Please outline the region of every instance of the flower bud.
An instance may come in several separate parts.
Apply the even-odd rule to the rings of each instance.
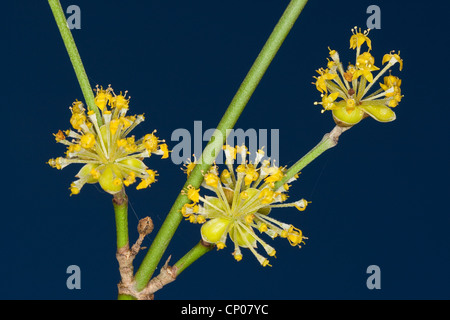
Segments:
[[[95,172],[96,168],[100,165],[92,163],[85,164],[75,177],[79,178],[84,178],[87,184],[88,183],[94,183],[98,182],[98,177],[95,177],[92,175],[93,169]]]
[[[210,220],[202,225],[201,232],[202,238],[203,240],[209,243],[217,243],[222,237],[227,228],[231,221],[228,219],[221,218],[217,218]]]
[[[337,125],[344,127],[352,126],[358,123],[363,119],[364,115],[364,111],[359,108],[354,108],[353,110],[349,111],[345,108],[340,108],[332,110],[334,120]]]
[[[117,193],[122,190],[123,187],[122,182],[122,176],[119,169],[116,165],[107,165],[100,177],[99,179],[99,183],[103,190],[111,194],[113,194]]]
[[[250,246],[254,247],[256,244],[256,240],[250,232],[245,231],[241,230],[241,232],[234,232],[234,230],[230,230],[230,237],[234,243],[235,242],[238,246],[240,246],[244,248],[248,248],[250,243]]]
[[[143,170],[147,169],[147,167],[144,163],[144,162],[138,159],[134,158],[129,158],[118,162],[121,164],[131,167],[135,168],[138,170]]]

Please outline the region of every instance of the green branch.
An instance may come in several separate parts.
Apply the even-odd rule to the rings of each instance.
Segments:
[[[352,127],[344,127],[336,126],[331,132],[326,134],[320,142],[304,156],[300,159],[286,171],[283,179],[275,184],[275,190],[281,186],[292,178],[297,174],[305,167],[324,152],[329,149],[337,145],[340,135],[345,131]]]
[[[94,101],[94,95],[77,48],[70,30],[67,24],[67,21],[59,0],[47,0],[50,6],[62,38],[69,56],[75,72],[84,97],[86,103],[89,110],[95,111],[98,121],[100,127],[103,121],[99,110]]]
[[[191,173],[182,190],[191,185],[196,188],[199,188],[203,180],[202,172],[207,172],[227,139],[229,129],[232,129],[248,102],[263,76],[307,2],[307,0],[292,0],[283,14],[241,85],[217,127],[215,133],[203,152],[199,162]],[[188,197],[181,192],[178,196],[140,266],[135,276],[136,284],[136,288],[139,292],[147,285],[182,219],[181,210],[184,205],[189,202]]]
[[[214,248],[214,245],[205,243],[201,241],[194,247],[173,265],[175,266],[172,266],[176,268],[176,276],[177,276],[193,263],[205,254],[210,251]]]
[[[129,245],[128,224],[128,198],[123,188],[122,191],[114,195],[113,202],[116,223],[117,245],[117,250],[119,251],[122,249],[128,249]]]

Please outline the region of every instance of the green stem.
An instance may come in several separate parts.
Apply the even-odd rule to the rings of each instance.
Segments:
[[[225,142],[229,132],[234,126],[260,81],[291,29],[308,0],[291,0],[291,1],[259,54],[218,125],[212,138],[206,147],[202,154],[200,163],[193,169],[182,190],[191,185],[197,189],[203,180],[202,172],[207,172]],[[151,278],[169,243],[182,219],[180,211],[185,204],[189,202],[188,197],[181,192],[178,196],[135,275],[136,285],[136,289],[139,291],[143,289]]]
[[[84,97],[86,103],[89,110],[95,111],[98,121],[100,127],[103,121],[99,110],[94,101],[94,95],[77,48],[69,27],[68,27],[65,15],[59,0],[47,0],[50,6],[62,38],[69,56],[75,72]]]
[[[326,134],[320,142],[304,156],[293,165],[286,171],[283,179],[275,184],[275,190],[281,186],[301,171],[305,167],[324,152],[329,149],[337,145],[340,134],[352,127],[342,127],[336,126],[331,132]]]
[[[117,300],[137,300],[136,298],[130,295],[123,294],[119,294]]]
[[[114,195],[113,202],[116,223],[117,245],[117,249],[128,248],[129,246],[128,223],[128,198],[124,190]]]
[[[176,269],[176,274],[177,276],[182,272],[194,262],[205,254],[210,251],[214,248],[214,245],[209,244],[205,243],[201,241],[194,247],[173,265]]]

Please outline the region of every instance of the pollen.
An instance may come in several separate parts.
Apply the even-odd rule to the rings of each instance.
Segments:
[[[206,174],[204,178],[206,184],[212,187],[218,188],[219,178],[216,174],[210,172],[211,173]]]
[[[192,186],[188,186],[187,189],[187,195],[189,199],[195,203],[199,202],[199,193],[200,189],[196,189]]]
[[[94,168],[94,169],[91,170],[90,173],[91,174],[93,179],[96,180],[98,180],[99,179],[101,174],[100,173],[99,171]]]
[[[152,133],[153,134],[148,134],[144,136],[143,144],[145,147],[149,152],[153,152],[157,150],[158,146],[158,138]]]
[[[69,195],[76,195],[80,193],[80,189],[79,189],[72,183],[70,188],[71,194]]]
[[[181,168],[184,173],[186,173],[187,176],[190,176],[191,172],[192,172],[196,165],[196,161],[195,156],[194,154],[194,161],[190,162],[192,161],[189,159],[183,164],[183,168]]]
[[[54,134],[56,142],[61,142],[59,141],[65,140],[65,136],[63,132],[60,129],[57,134]]]
[[[80,146],[85,149],[89,149],[93,147],[94,146],[96,142],[95,137],[95,135],[91,133],[87,133],[80,137]]]
[[[216,245],[218,251],[219,250],[224,249],[226,246],[224,243],[220,242],[219,241]]]

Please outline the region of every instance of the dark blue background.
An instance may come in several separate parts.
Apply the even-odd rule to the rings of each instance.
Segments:
[[[365,28],[368,6],[375,3],[381,7],[382,30],[371,31],[373,52],[379,67],[383,53],[399,49],[404,60],[404,71],[392,70],[403,79],[402,93],[406,96],[396,109],[397,121],[384,125],[368,119],[342,135],[339,145],[306,167],[289,193],[293,199],[304,197],[313,202],[304,213],[291,209],[274,211],[273,216],[300,227],[309,238],[303,249],[291,248],[285,240],[276,239],[277,259],[272,261],[273,268],[261,268],[248,251],[240,264],[233,260],[231,246],[222,251],[209,253],[156,295],[157,299],[449,299],[449,169],[448,44],[446,29],[448,4],[443,1],[428,1],[421,5],[408,1],[326,1],[310,0],[237,123],[236,128],[280,129],[281,164],[291,165],[318,142],[334,125],[330,113],[321,114],[319,107],[312,104],[321,98],[311,82],[316,69],[325,65],[329,46],[339,51],[343,61],[354,59],[354,52],[348,49],[351,28],[356,25]],[[45,164],[49,158],[62,155],[65,148],[55,143],[52,133],[69,128],[69,106],[75,99],[84,100],[49,7],[45,0],[3,3],[6,39],[3,43],[2,128],[2,175],[3,181],[0,244],[0,299],[116,299],[119,277],[115,255],[115,227],[110,195],[93,186],[86,186],[78,196],[69,197],[68,187],[79,167],[73,165],[59,172]],[[202,120],[204,129],[215,127],[289,1],[248,0],[208,1],[78,1],[62,1],[63,8],[73,3],[81,7],[81,29],[73,33],[92,85],[112,85],[117,91],[129,89],[132,113],[145,113],[147,120],[134,132],[138,136],[154,129],[173,146],[169,136],[177,128],[193,129],[193,121]],[[151,216],[156,226],[160,226],[185,180],[184,172],[170,161],[152,157],[147,163],[160,174],[158,183],[144,191],[128,190],[132,208],[129,219],[131,239],[136,239],[137,217]],[[164,257],[179,258],[199,240],[199,227],[183,221]],[[66,268],[73,263],[81,268],[81,290],[68,290]],[[381,290],[368,290],[366,269],[370,264],[381,267]],[[149,245],[154,233],[144,243]]]

